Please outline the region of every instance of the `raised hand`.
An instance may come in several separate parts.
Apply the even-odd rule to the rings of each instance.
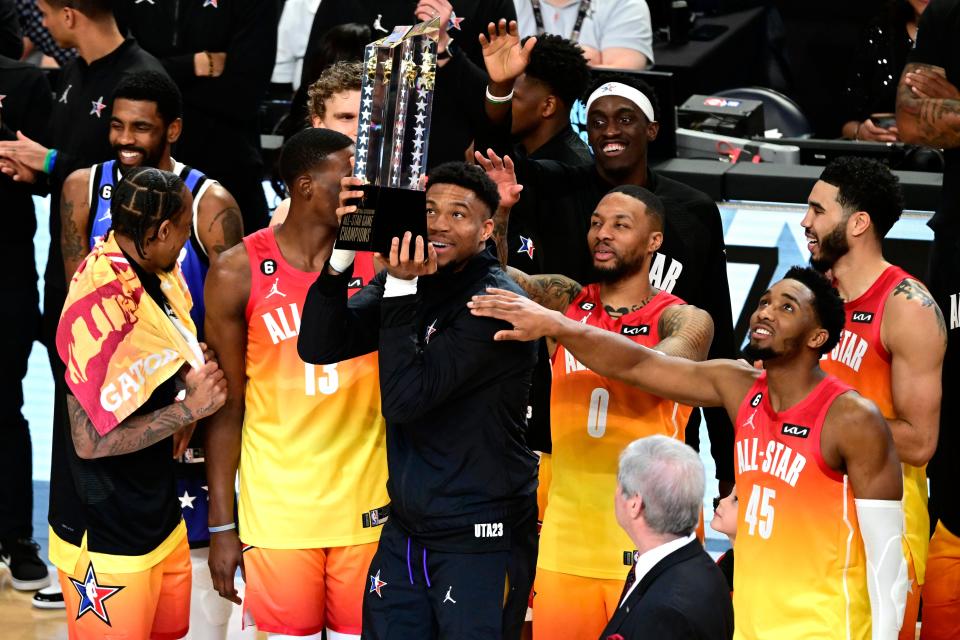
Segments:
[[[497,331],[493,339],[499,341],[505,340],[530,341],[546,336],[551,337],[555,335],[563,320],[563,315],[556,311],[549,310],[533,301],[510,291],[494,288],[487,288],[487,295],[475,295],[467,305],[473,315],[481,317],[489,317],[505,321],[513,326],[513,329]]]
[[[536,43],[536,37],[531,37],[521,46],[516,21],[510,21],[509,26],[504,18],[497,23],[488,23],[488,35],[480,33],[479,38],[486,68],[491,82],[496,83],[512,82],[516,78],[523,73],[529,61],[532,50]]]
[[[519,200],[520,194],[523,189],[523,185],[518,184],[514,164],[511,158],[505,155],[502,159],[491,149],[487,149],[487,157],[477,150],[474,155],[478,163],[485,171],[487,175],[497,186],[500,197],[500,208],[507,209],[513,207]]]

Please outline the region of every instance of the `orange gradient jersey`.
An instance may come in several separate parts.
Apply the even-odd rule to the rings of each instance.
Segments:
[[[626,573],[625,558],[632,558],[633,544],[617,523],[614,512],[614,499],[619,453],[636,438],[659,434],[682,440],[691,408],[641,392],[629,385],[603,377],[586,368],[562,347],[558,346],[554,359],[551,397],[552,475],[541,535],[537,566],[547,570],[587,577],[622,580]],[[599,284],[586,287],[568,308],[566,317],[626,336],[638,344],[651,347],[659,343],[658,322],[664,309],[684,302],[667,292],[659,292],[649,303],[638,310],[615,319],[605,312],[599,294]]]
[[[385,422],[381,415],[377,358],[376,353],[329,365],[305,364],[296,351],[302,307],[308,290],[319,274],[297,271],[282,258],[271,227],[244,237],[251,270],[251,290],[247,306],[246,388],[240,469],[239,523],[241,539],[247,544],[265,548],[296,549],[335,547],[376,542],[388,500],[386,488]],[[358,252],[350,292],[356,292],[374,276],[371,254]]]
[[[893,402],[891,382],[891,355],[884,347],[881,337],[881,326],[886,303],[898,284],[912,275],[895,266],[889,266],[862,296],[845,304],[845,327],[839,343],[821,362],[821,368],[853,387],[862,395],[875,403],[885,418],[892,419],[896,416]],[[926,467],[917,467],[903,463],[903,503],[905,518],[905,538],[919,584],[923,584],[930,537]]]
[[[852,493],[847,476],[829,468],[821,456],[820,441],[824,420],[833,401],[851,387],[828,375],[803,401],[777,414],[770,405],[766,376],[763,372],[745,398],[737,414],[735,445],[736,481],[739,504],[733,589],[736,639],[805,638],[848,640],[868,640],[871,636],[870,607],[865,570],[865,555]]]

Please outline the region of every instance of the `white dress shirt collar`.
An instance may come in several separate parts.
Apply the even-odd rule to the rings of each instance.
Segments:
[[[622,599],[619,606],[623,606],[633,591],[651,569],[664,558],[696,539],[696,534],[693,533],[686,537],[682,537],[653,548],[645,552],[635,559],[635,580],[627,592]]]

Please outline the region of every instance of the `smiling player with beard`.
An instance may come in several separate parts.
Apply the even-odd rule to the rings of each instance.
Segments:
[[[869,159],[846,157],[832,161],[824,170],[808,197],[808,210],[801,223],[806,232],[813,266],[821,271],[829,272],[845,303],[847,322],[841,341],[821,363],[822,368],[842,380],[876,403],[891,427],[895,447],[903,465],[907,555],[911,585],[901,637],[906,640],[914,638],[922,585],[925,581],[930,527],[927,505],[926,465],[937,448],[941,394],[941,371],[946,345],[946,325],[941,311],[923,284],[899,267],[884,260],[881,241],[900,216],[903,204],[898,181],[886,166]]]
[[[541,533],[533,600],[533,638],[596,638],[617,610],[626,566],[633,558],[634,545],[618,525],[609,497],[617,485],[617,455],[632,440],[660,434],[683,441],[683,429],[692,408],[635,389],[620,381],[604,377],[582,366],[573,355],[548,337],[547,343],[553,364],[551,403],[552,473]],[[604,196],[593,213],[586,243],[593,254],[593,284],[584,286],[561,275],[527,275],[511,267],[507,270],[533,300],[572,319],[619,335],[667,354],[695,360],[704,360],[710,345],[713,325],[708,314],[649,284],[650,261],[663,240],[663,205],[657,197],[642,187],[623,185]],[[485,160],[491,170],[494,162]]]

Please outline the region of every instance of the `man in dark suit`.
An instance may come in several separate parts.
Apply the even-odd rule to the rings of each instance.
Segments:
[[[695,537],[695,529],[699,520],[704,492],[704,468],[696,452],[688,446],[665,436],[652,436],[634,441],[621,453],[615,501],[616,520],[635,543],[634,564],[630,571],[618,608],[601,635],[599,640],[664,639],[730,640],[733,634],[733,614],[731,598],[723,575]]]

